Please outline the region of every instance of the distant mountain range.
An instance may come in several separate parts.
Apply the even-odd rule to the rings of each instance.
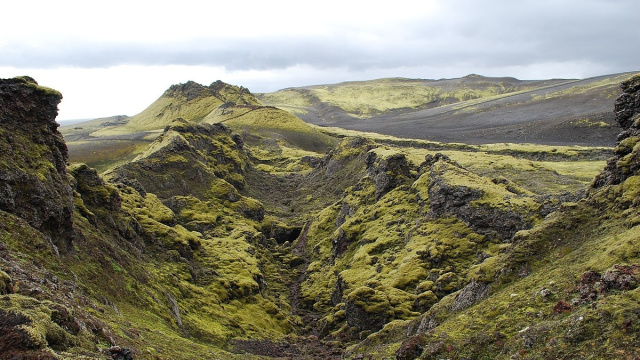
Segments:
[[[497,78],[472,75],[456,79],[427,80],[398,78],[293,88],[257,95],[263,103],[283,108],[312,124],[379,133],[406,138],[428,139],[433,141],[475,143],[520,143],[525,142],[542,144],[610,146],[618,130],[610,104],[621,92],[618,84],[633,73],[600,76],[587,79],[520,80],[508,77]]]

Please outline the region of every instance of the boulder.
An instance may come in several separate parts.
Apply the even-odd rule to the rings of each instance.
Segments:
[[[12,279],[11,278],[7,273],[1,270],[0,271],[0,295],[4,295],[12,293],[13,291]]]

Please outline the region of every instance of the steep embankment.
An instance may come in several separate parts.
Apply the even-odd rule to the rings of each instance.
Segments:
[[[33,227],[51,237],[58,247],[67,248],[73,235],[72,223],[73,203],[73,194],[66,175],[67,147],[56,127],[57,105],[62,97],[60,93],[54,90],[39,86],[34,80],[28,77],[3,80],[0,84],[0,136],[3,140],[0,144],[0,152],[2,156],[0,163],[0,210],[12,212],[28,222]]]

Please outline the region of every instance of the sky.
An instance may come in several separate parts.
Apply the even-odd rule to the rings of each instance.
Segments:
[[[282,88],[392,77],[433,79],[461,77],[472,73],[488,76],[511,76],[522,79],[579,78],[640,70],[640,0],[395,0],[391,1],[329,0],[314,2],[281,0],[205,1],[194,0],[164,1],[112,0],[108,1],[22,0],[2,3],[3,18],[0,24],[0,79],[28,74],[42,85],[59,90],[63,94],[58,120],[87,119],[117,115],[135,115],[152,103],[171,85],[191,80],[207,85],[217,80],[246,87],[254,93],[275,91]]]

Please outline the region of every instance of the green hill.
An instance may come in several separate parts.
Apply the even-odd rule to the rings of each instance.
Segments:
[[[472,75],[456,79],[429,80],[396,78],[292,88],[265,94],[258,94],[258,98],[265,104],[277,106],[291,112],[311,124],[340,127],[346,129],[379,133],[399,137],[445,142],[484,143],[531,143],[557,145],[607,146],[619,131],[610,108],[611,101],[620,95],[619,83],[634,73],[625,73],[582,79],[520,80],[512,78],[496,78]]]
[[[376,115],[397,110],[412,111],[437,107],[472,100],[500,97],[504,95],[518,93],[552,85],[571,83],[575,80],[520,81],[514,78],[488,78],[476,75],[470,75],[464,78],[452,79],[432,80],[393,78],[356,82],[348,82],[336,84],[284,89],[273,93],[258,94],[258,98],[265,103],[288,109],[297,114],[305,114],[318,111],[322,106],[340,111],[357,118],[366,119]],[[330,123],[336,120],[325,119],[324,121]]]
[[[86,163],[104,172],[116,165],[120,165],[132,160],[143,152],[153,139],[160,135],[165,127],[178,118],[197,123],[225,123],[237,132],[246,132],[250,130],[253,136],[246,141],[249,146],[260,146],[262,139],[278,141],[278,146],[296,151],[323,152],[336,143],[334,139],[322,133],[291,114],[270,106],[264,106],[245,88],[227,84],[217,81],[208,86],[190,82],[171,86],[161,97],[139,114],[132,117],[121,117],[96,120],[64,127],[60,130],[67,140],[72,161]]]

